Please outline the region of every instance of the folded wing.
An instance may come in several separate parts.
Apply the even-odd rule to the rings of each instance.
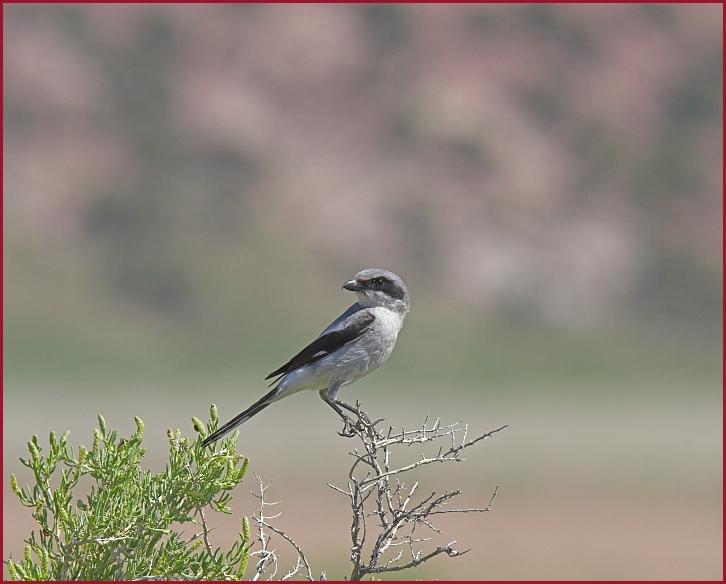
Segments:
[[[376,318],[370,311],[363,309],[355,312],[342,322],[333,330],[323,333],[282,366],[269,374],[265,379],[269,379],[289,373],[305,365],[313,363],[333,353],[347,344],[359,338],[371,325]]]

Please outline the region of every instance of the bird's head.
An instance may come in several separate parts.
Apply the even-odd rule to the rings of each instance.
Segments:
[[[396,274],[387,270],[374,268],[369,268],[358,272],[353,279],[344,283],[342,287],[347,290],[355,292],[358,298],[358,303],[366,307],[384,307],[403,314],[407,313],[410,308],[410,297],[408,289],[403,280]]]

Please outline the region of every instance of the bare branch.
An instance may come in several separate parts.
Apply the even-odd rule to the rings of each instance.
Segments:
[[[499,487],[496,487],[486,507],[467,507],[447,508],[448,502],[462,494],[460,490],[446,491],[438,496],[436,491],[416,501],[420,481],[414,480],[408,490],[402,477],[421,467],[437,463],[462,462],[463,451],[503,430],[506,425],[469,439],[469,426],[458,422],[443,426],[438,417],[430,424],[428,415],[421,426],[412,430],[396,430],[391,426],[384,432],[377,427],[382,420],[372,421],[357,403],[353,406],[344,405],[345,409],[355,414],[357,421],[345,416],[343,435],[357,439],[360,445],[348,452],[353,459],[348,475],[348,491],[330,484],[328,486],[346,497],[351,504],[351,560],[353,564],[350,580],[359,580],[368,575],[398,571],[415,567],[439,555],[457,557],[465,553],[454,548],[455,541],[425,551],[418,547],[430,541],[430,537],[415,537],[415,528],[421,525],[440,535],[440,530],[430,522],[434,515],[458,513],[476,513],[490,511]],[[434,449],[429,453],[421,452],[416,459],[406,464],[394,464],[393,460],[402,447],[406,451],[415,446]],[[365,543],[369,523],[374,517],[376,525],[376,535],[366,547]],[[411,558],[404,561],[403,550],[400,546],[407,546]]]
[[[259,501],[258,515],[253,515],[253,519],[258,527],[258,535],[257,539],[261,548],[250,554],[261,558],[257,561],[255,574],[251,580],[256,581],[266,575],[268,580],[274,580],[277,573],[279,560],[276,550],[270,548],[271,533],[266,533],[266,529],[280,536],[296,550],[296,564],[280,580],[287,580],[299,574],[304,567],[304,575],[307,580],[314,580],[309,562],[300,546],[288,535],[282,530],[270,524],[269,520],[279,517],[281,513],[269,516],[264,514],[267,507],[277,505],[279,501],[270,502],[266,500],[265,493],[269,485],[265,485],[260,477],[255,474],[258,484],[259,494],[252,493]],[[271,573],[265,574],[270,569]]]
[[[470,551],[455,549],[456,541],[450,541],[445,545],[435,545],[431,538],[437,538],[443,532],[431,522],[436,515],[490,512],[499,487],[495,488],[486,507],[464,506],[448,507],[449,503],[463,494],[457,489],[420,495],[420,482],[415,475],[416,469],[433,464],[465,461],[462,454],[465,450],[503,430],[505,425],[469,439],[469,426],[460,422],[443,425],[438,417],[431,423],[428,415],[421,426],[409,431],[403,427],[396,430],[391,426],[384,430],[379,428],[380,420],[372,421],[357,402],[355,406],[337,403],[354,415],[356,420],[341,412],[344,425],[341,435],[357,440],[357,446],[348,451],[352,459],[344,488],[327,482],[328,487],[342,495],[349,501],[351,513],[351,580],[360,580],[368,576],[414,568],[438,556],[458,557]],[[270,522],[281,514],[267,515],[270,507],[276,505],[265,497],[266,486],[258,476],[258,494],[254,494],[260,502],[258,516],[252,516],[257,525],[259,548],[251,554],[258,558],[253,580],[274,579],[278,571],[279,558],[276,549],[271,546],[272,535],[278,536],[296,551],[296,562],[281,579],[286,580],[296,576],[314,580],[311,567],[302,549],[291,537]],[[416,528],[430,530],[425,538],[416,533]],[[409,462],[393,462],[401,455],[408,456]],[[321,571],[321,579],[325,579],[325,572]]]
[[[415,567],[441,554],[446,553],[450,557],[458,557],[467,553],[471,550],[460,551],[456,550],[452,547],[456,542],[454,541],[443,547],[440,546],[427,554],[416,558],[405,564],[401,564],[393,566],[384,565],[386,566],[373,567],[366,572],[370,574],[376,574],[386,572],[399,571]]]
[[[198,513],[201,518],[203,531],[202,533],[205,546],[208,553],[212,556],[214,555],[209,539],[209,530],[206,523],[204,511],[203,507],[198,507]]]

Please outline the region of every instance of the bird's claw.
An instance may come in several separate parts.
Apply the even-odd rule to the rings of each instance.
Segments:
[[[345,416],[343,419],[344,422],[343,429],[337,433],[342,437],[352,437],[356,435],[356,425],[349,417]]]

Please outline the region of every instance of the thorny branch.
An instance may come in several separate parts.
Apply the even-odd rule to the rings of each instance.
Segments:
[[[303,551],[297,543],[283,531],[271,525],[269,521],[275,519],[281,515],[279,512],[273,515],[266,515],[267,508],[277,505],[279,501],[269,501],[265,499],[265,493],[269,485],[265,485],[260,477],[255,475],[258,482],[259,494],[252,493],[259,500],[258,515],[252,515],[257,527],[258,534],[257,539],[261,548],[251,553],[252,556],[259,556],[255,569],[255,573],[252,580],[256,581],[265,578],[269,580],[275,579],[278,571],[279,559],[276,548],[270,548],[272,533],[277,534],[295,549],[297,555],[295,564],[280,580],[287,580],[299,574],[303,576],[308,580],[314,580],[309,563]]]
[[[428,415],[420,427],[412,430],[388,428],[384,432],[377,427],[383,420],[372,421],[356,402],[355,407],[344,404],[345,409],[354,414],[356,419],[343,415],[344,428],[341,435],[357,439],[361,443],[349,453],[353,460],[347,476],[347,485],[341,487],[328,483],[330,488],[349,499],[352,513],[351,532],[351,559],[353,566],[349,580],[360,580],[367,576],[403,570],[418,566],[437,556],[459,557],[469,551],[455,549],[456,540],[443,545],[430,544],[432,538],[443,533],[431,521],[437,515],[460,513],[478,513],[490,511],[499,488],[495,488],[486,506],[449,508],[448,503],[462,494],[461,489],[446,490],[442,493],[432,492],[425,496],[418,495],[419,481],[405,481],[406,474],[420,467],[436,463],[462,462],[464,450],[502,431],[506,426],[469,438],[468,425],[460,423],[442,425],[438,418],[430,424]],[[281,514],[266,515],[267,510],[279,502],[269,502],[265,497],[266,486],[258,476],[259,494],[255,495],[259,502],[258,516],[252,516],[258,528],[259,549],[250,555],[258,557],[253,580],[273,579],[277,576],[279,559],[276,548],[271,547],[270,540],[275,533],[295,549],[297,556],[295,565],[280,579],[285,580],[297,576],[313,580],[312,571],[303,550],[285,533],[270,523]],[[428,451],[412,462],[394,465],[393,455],[408,451],[416,445]],[[321,580],[326,578],[322,571]]]
[[[328,484],[333,489],[349,498],[352,513],[351,534],[351,560],[353,564],[350,580],[359,580],[368,575],[403,570],[417,566],[441,554],[456,558],[470,550],[460,551],[453,547],[456,541],[426,551],[422,546],[431,537],[417,537],[416,528],[425,529],[440,535],[440,530],[432,524],[431,518],[436,515],[456,513],[473,513],[490,511],[498,490],[497,485],[486,507],[447,508],[448,502],[461,494],[461,490],[445,491],[442,495],[434,492],[416,501],[419,481],[408,486],[404,479],[404,475],[424,465],[465,461],[461,455],[467,448],[492,436],[508,426],[504,426],[468,439],[468,425],[457,423],[442,426],[438,418],[430,425],[428,415],[421,427],[413,430],[395,430],[391,425],[385,432],[376,428],[383,420],[372,421],[358,404],[346,408],[357,416],[355,422],[345,415],[343,435],[358,438],[362,445],[349,453],[354,459],[348,474],[347,489]],[[433,446],[433,451],[408,464],[396,465],[391,460],[393,453],[416,445]],[[391,551],[399,547],[397,554]]]

